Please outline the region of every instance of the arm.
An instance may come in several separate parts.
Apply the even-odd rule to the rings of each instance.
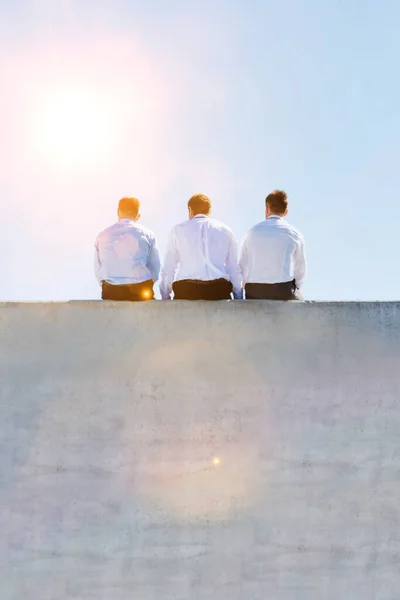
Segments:
[[[98,241],[97,239],[95,245],[94,267],[95,276],[99,284],[100,286],[101,284],[101,280],[100,273],[101,263],[99,254]]]
[[[147,262],[147,265],[151,273],[153,281],[155,282],[158,280],[160,272],[160,262],[159,253],[155,237],[150,240],[150,250]]]
[[[231,234],[231,238],[226,262],[226,269],[233,286],[233,294],[235,299],[242,299],[243,295],[242,290],[242,277],[240,269],[238,262],[238,253],[237,242],[233,234]]]
[[[307,268],[306,265],[305,247],[303,238],[300,238],[297,250],[295,251],[294,258],[294,275],[296,286],[299,290],[304,282],[306,275]]]
[[[179,263],[179,258],[176,241],[176,231],[173,229],[168,239],[166,252],[163,266],[161,271],[160,282],[160,291],[162,299],[170,299],[175,273]]]
[[[247,234],[242,242],[240,251],[239,264],[241,270],[243,283],[243,288],[247,282],[249,271],[248,264],[249,266],[248,253],[248,239]]]

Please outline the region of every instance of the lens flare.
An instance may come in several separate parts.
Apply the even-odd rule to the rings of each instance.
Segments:
[[[92,90],[88,90],[72,87],[59,90],[47,90],[45,96],[37,101],[33,108],[34,136],[36,149],[42,158],[63,167],[86,166],[101,162],[110,156],[114,142],[114,134],[116,126],[117,114],[116,107]]]

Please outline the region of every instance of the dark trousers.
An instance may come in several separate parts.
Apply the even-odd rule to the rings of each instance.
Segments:
[[[215,280],[208,281],[192,280],[183,280],[174,282],[173,285],[174,299],[179,300],[207,300],[214,301],[231,299],[232,288],[232,283],[222,278]]]
[[[285,300],[303,300],[303,297],[296,287],[294,279],[293,281],[275,284],[255,283],[247,283],[245,287],[246,299]]]
[[[153,284],[152,279],[144,282],[135,284],[114,285],[104,281],[102,283],[102,300],[125,301],[142,301],[154,299]]]

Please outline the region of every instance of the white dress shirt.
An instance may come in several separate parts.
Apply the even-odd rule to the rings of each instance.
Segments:
[[[239,263],[241,268],[244,287],[246,283],[280,283],[295,280],[297,289],[301,287],[306,275],[306,263],[304,243],[302,235],[284,219],[278,216],[273,215],[256,225],[247,232],[242,244]]]
[[[207,281],[223,278],[231,282],[233,286],[234,297],[241,297],[241,275],[238,263],[238,252],[236,240],[231,230],[223,224],[204,215],[197,215],[192,219],[188,220],[174,227],[169,236],[165,258],[160,278],[160,291],[163,299],[170,298],[173,282],[187,279]]]
[[[95,274],[100,284],[103,280],[115,285],[132,284],[139,283],[149,280],[157,281],[160,269],[160,261],[155,236],[150,230],[130,219],[120,219],[118,222],[101,232],[95,242]]]

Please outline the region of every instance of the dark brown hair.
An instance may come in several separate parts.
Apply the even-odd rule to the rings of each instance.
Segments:
[[[286,193],[282,190],[275,190],[269,194],[266,199],[266,206],[268,206],[271,212],[280,215],[284,214],[288,208],[288,198]]]

